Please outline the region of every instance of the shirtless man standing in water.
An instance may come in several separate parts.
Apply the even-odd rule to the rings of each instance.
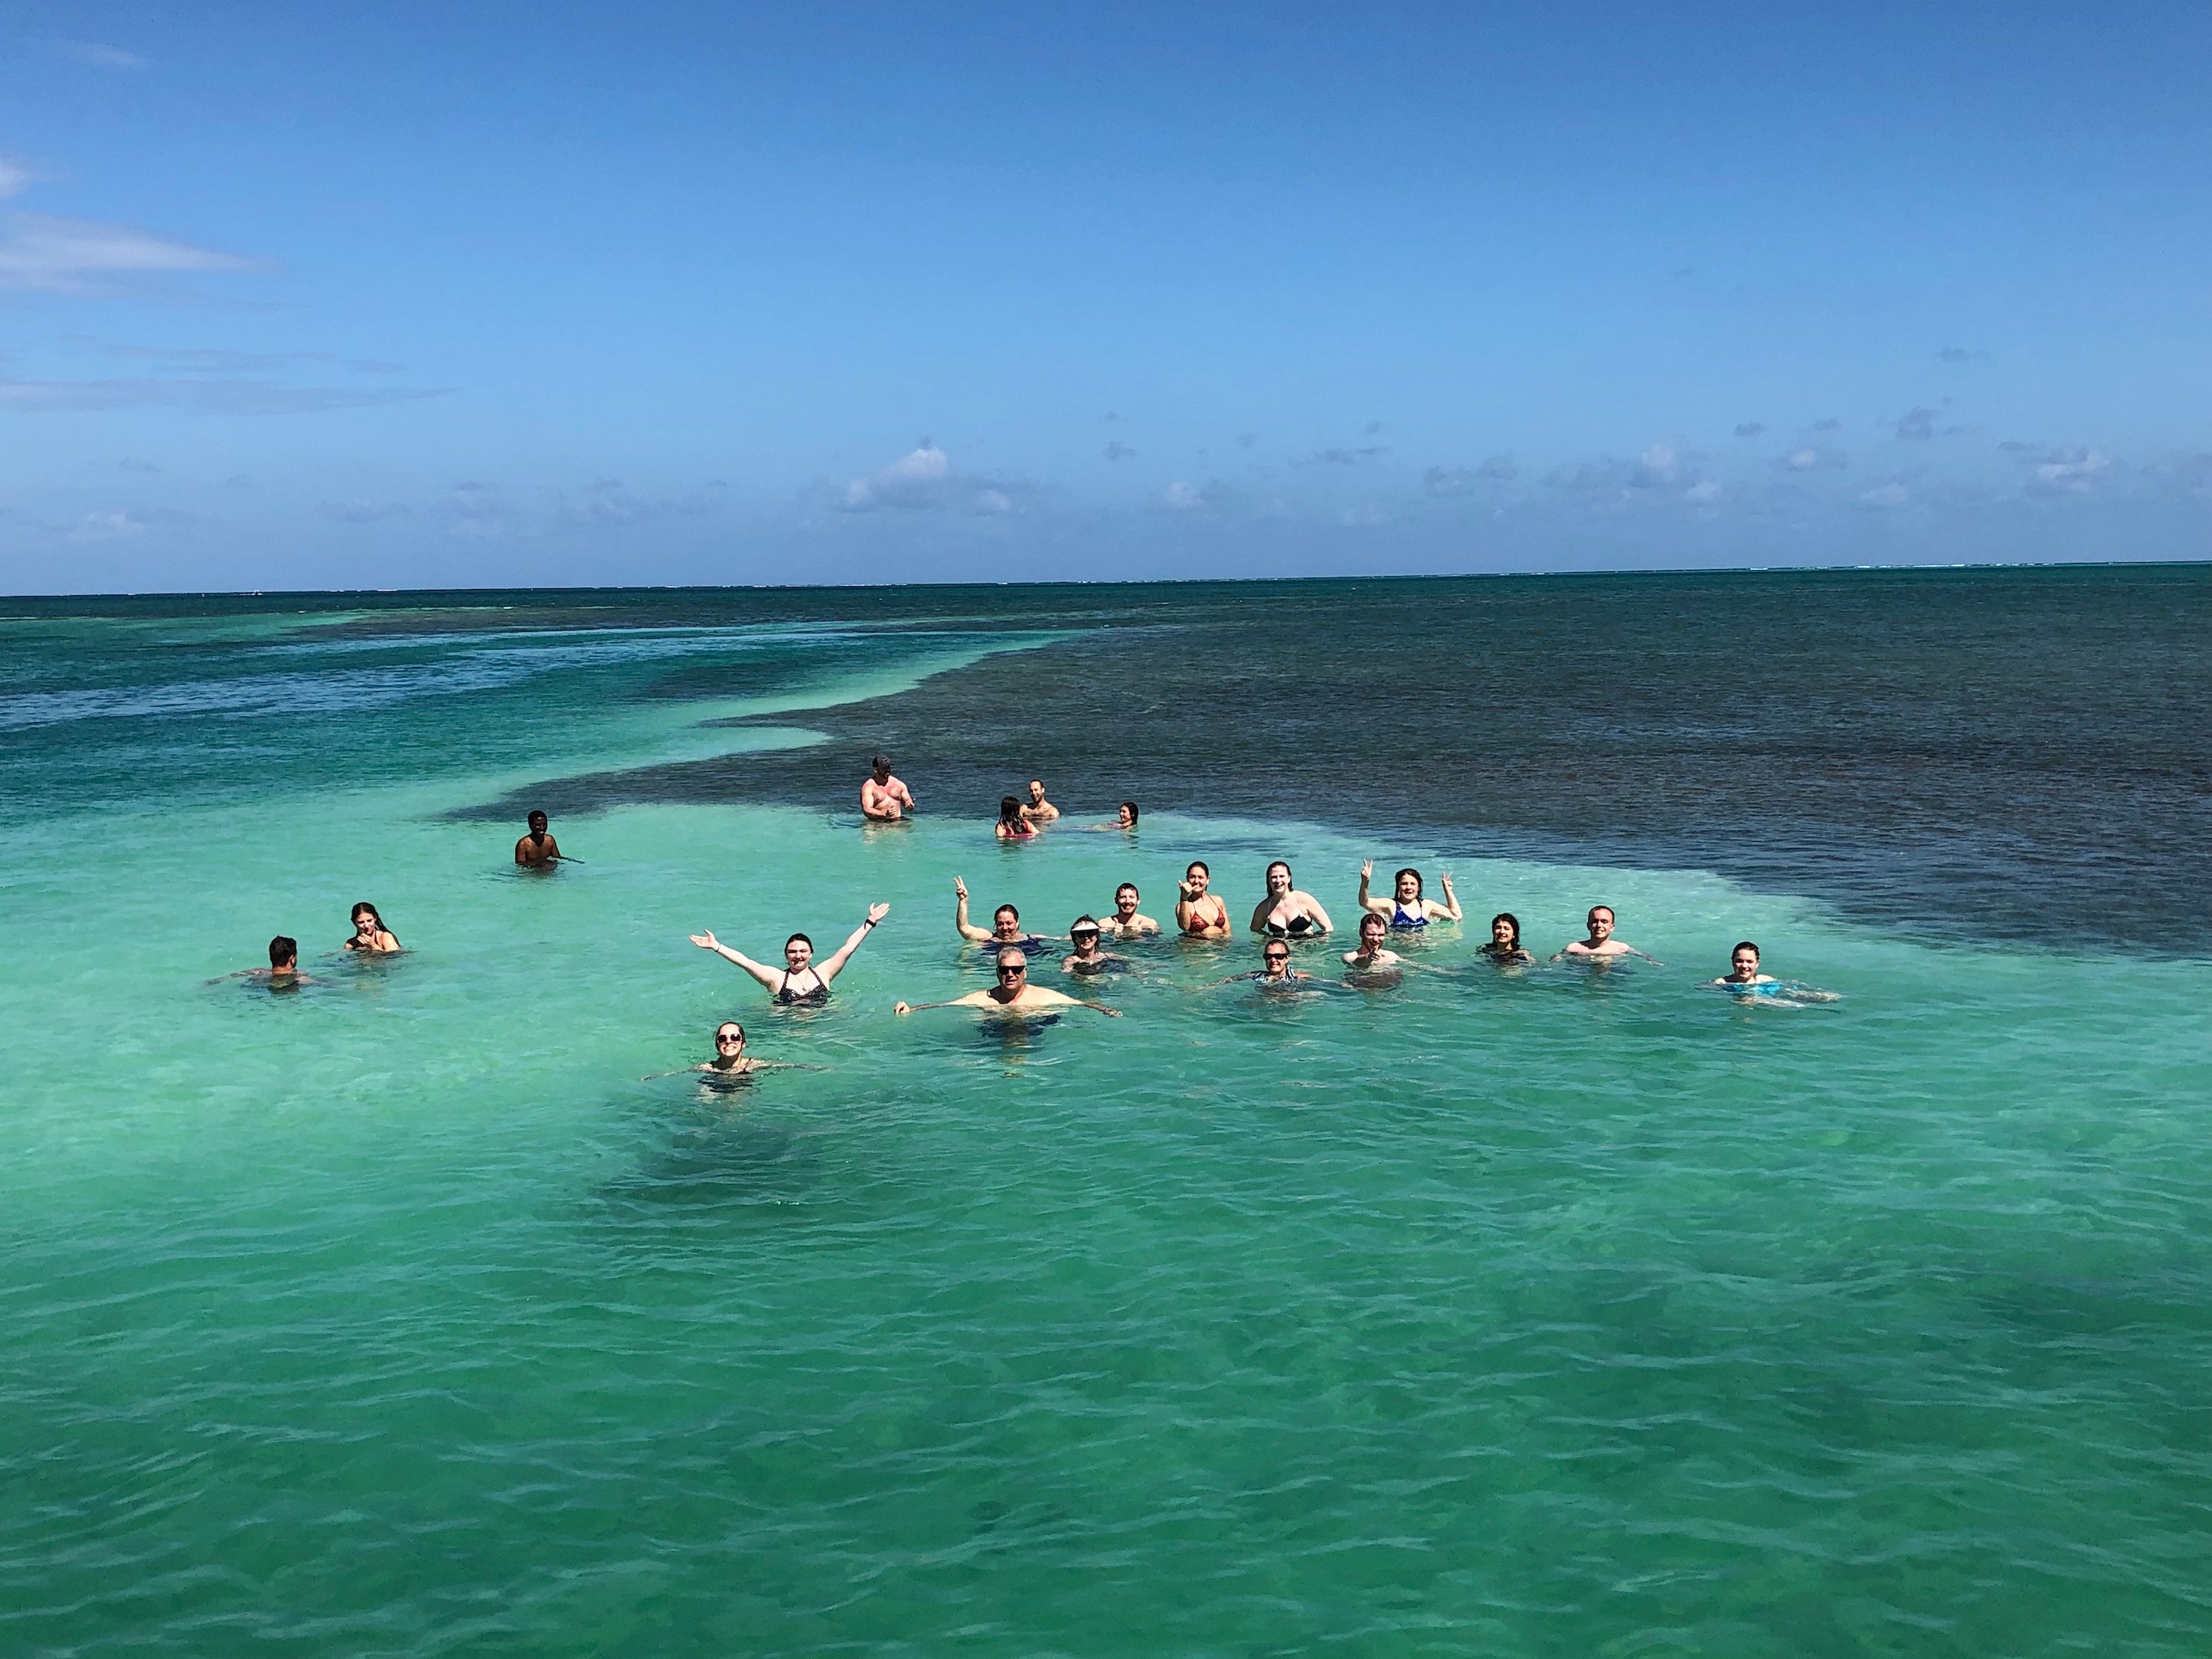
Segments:
[[[892,774],[887,757],[878,754],[872,759],[872,776],[863,782],[860,791],[860,805],[864,817],[875,822],[898,822],[903,815],[918,810],[908,785]]]
[[[903,1000],[895,1003],[893,1013],[902,1016],[922,1009],[945,1007],[971,1007],[998,1014],[1025,1014],[1073,1006],[1087,1007],[1112,1018],[1122,1017],[1120,1010],[1098,1003],[1079,999],[1028,982],[1028,959],[1020,949],[1008,948],[1000,951],[996,963],[997,986],[942,1003],[911,1005]]]
[[[1134,884],[1124,882],[1115,890],[1114,911],[1103,923],[1118,939],[1132,939],[1158,934],[1161,929],[1156,921],[1138,912],[1140,893]]]
[[[1040,779],[1031,779],[1028,786],[1029,802],[1020,807],[1021,816],[1032,824],[1045,824],[1057,820],[1061,815],[1060,810],[1047,799],[1044,785]]]
[[[557,864],[562,858],[556,840],[549,833],[547,815],[542,811],[533,810],[527,814],[528,834],[516,842],[514,861],[518,866],[544,868]]]
[[[1663,965],[1647,954],[1612,936],[1616,920],[1611,907],[1601,905],[1591,908],[1587,915],[1588,937],[1585,940],[1571,942],[1552,958],[1554,963],[1564,958],[1604,962],[1632,955],[1657,966]]]

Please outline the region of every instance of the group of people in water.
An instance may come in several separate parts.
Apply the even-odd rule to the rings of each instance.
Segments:
[[[1387,897],[1375,893],[1373,861],[1362,863],[1357,890],[1357,945],[1340,956],[1345,973],[1332,979],[1291,965],[1295,943],[1322,941],[1336,928],[1322,901],[1297,884],[1291,865],[1279,859],[1265,867],[1265,895],[1253,908],[1246,930],[1261,940],[1261,967],[1187,988],[1194,994],[1241,982],[1267,992],[1372,989],[1395,983],[1408,970],[1438,971],[1433,964],[1410,962],[1387,942],[1465,918],[1449,871],[1440,874],[1441,899],[1428,897],[1422,872],[1410,866],[1395,872]],[[999,905],[988,930],[972,921],[967,884],[954,877],[954,928],[963,943],[989,951],[994,984],[945,1001],[893,1004],[896,1015],[951,1006],[1019,1018],[1078,1006],[1120,1018],[1121,1009],[1033,982],[1032,964],[1053,957],[1072,984],[1133,969],[1128,958],[1103,949],[1107,939],[1124,944],[1163,937],[1167,929],[1141,910],[1141,890],[1132,882],[1121,882],[1104,917],[1080,915],[1062,934],[1042,935],[1025,930],[1014,904]],[[817,959],[811,936],[795,932],[783,944],[781,966],[755,960],[704,931],[690,935],[693,945],[717,954],[753,978],[779,1006],[818,1005],[830,1000],[833,982],[890,911],[879,902],[833,952]],[[1176,937],[1194,942],[1225,942],[1237,930],[1205,860],[1192,860],[1183,872],[1172,914]],[[1732,948],[1729,972],[1706,983],[1741,998],[1790,1006],[1837,1000],[1836,995],[1765,974],[1758,945],[1745,939]],[[1586,913],[1586,937],[1567,942],[1548,959],[1605,967],[1630,957],[1662,965],[1618,936],[1612,907],[1599,903]],[[863,816],[872,823],[908,822],[916,810],[913,793],[878,754],[860,793]],[[1063,817],[1039,779],[1031,779],[1026,799],[1005,796],[994,831],[1000,841],[1026,841]],[[1511,969],[1538,965],[1513,913],[1494,915],[1476,957],[1495,968]],[[579,860],[562,853],[544,811],[532,810],[513,854],[517,868],[544,873]],[[742,1023],[727,1019],[715,1028],[714,1058],[690,1070],[735,1076],[783,1063],[749,1056]],[[403,949],[373,902],[356,902],[343,950],[374,957]],[[270,943],[270,967],[248,972],[279,991],[311,982],[299,969],[297,940],[280,935]],[[1086,828],[1133,831],[1140,816],[1136,802],[1122,801],[1115,822]]]

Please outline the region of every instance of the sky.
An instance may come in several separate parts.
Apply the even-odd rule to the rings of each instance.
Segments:
[[[11,592],[988,580],[2212,558],[2212,9],[2199,3],[1951,7],[1011,4],[574,5],[13,0],[0,14],[0,589]]]

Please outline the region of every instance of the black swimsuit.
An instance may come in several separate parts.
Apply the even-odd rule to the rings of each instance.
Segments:
[[[1320,931],[1317,925],[1308,916],[1300,915],[1293,917],[1287,925],[1279,923],[1271,918],[1264,924],[1265,931],[1269,936],[1298,938]]]
[[[812,991],[795,992],[791,988],[792,973],[787,970],[781,985],[775,994],[775,1000],[783,1005],[815,1004],[827,1002],[830,994],[828,986],[821,981],[818,973],[815,975],[816,984]],[[813,972],[811,968],[803,971]]]

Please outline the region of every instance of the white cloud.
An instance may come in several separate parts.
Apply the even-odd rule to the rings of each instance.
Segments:
[[[1032,493],[1016,482],[973,477],[956,471],[944,449],[925,438],[915,449],[891,462],[875,475],[850,480],[842,490],[841,506],[850,513],[885,509],[962,512],[981,516],[1011,514]]]
[[[1906,505],[1911,499],[1909,491],[1900,483],[1893,482],[1875,486],[1862,493],[1858,499],[1867,506],[1881,508],[1893,508]]]
[[[70,540],[82,542],[126,539],[142,534],[145,527],[144,522],[125,509],[88,512],[70,532]]]
[[[1155,499],[1155,507],[1168,512],[1188,514],[1222,514],[1243,511],[1252,505],[1247,494],[1216,478],[1197,486],[1182,480],[1170,482]]]
[[[1630,478],[1631,486],[1636,488],[1654,488],[1674,482],[1680,469],[1680,462],[1674,446],[1662,440],[1652,445],[1639,456],[1636,468]]]
[[[56,49],[63,55],[82,64],[111,70],[137,70],[149,67],[152,60],[142,55],[102,43],[64,40],[56,42]]]
[[[0,157],[0,200],[19,193],[31,181],[32,176],[28,169],[19,164]]]
[[[131,227],[22,214],[15,217],[0,234],[0,287],[65,292],[90,290],[114,280],[171,273],[241,271],[256,268],[251,260],[174,241]]]
[[[2110,472],[2112,464],[2103,454],[2093,450],[2077,448],[2053,453],[2051,457],[2035,466],[2034,477],[2027,487],[2028,493],[2039,495],[2085,494],[2097,487]]]
[[[1722,493],[1720,484],[1707,479],[1693,485],[1684,492],[1684,500],[1698,504],[1710,504],[1718,500]]]

